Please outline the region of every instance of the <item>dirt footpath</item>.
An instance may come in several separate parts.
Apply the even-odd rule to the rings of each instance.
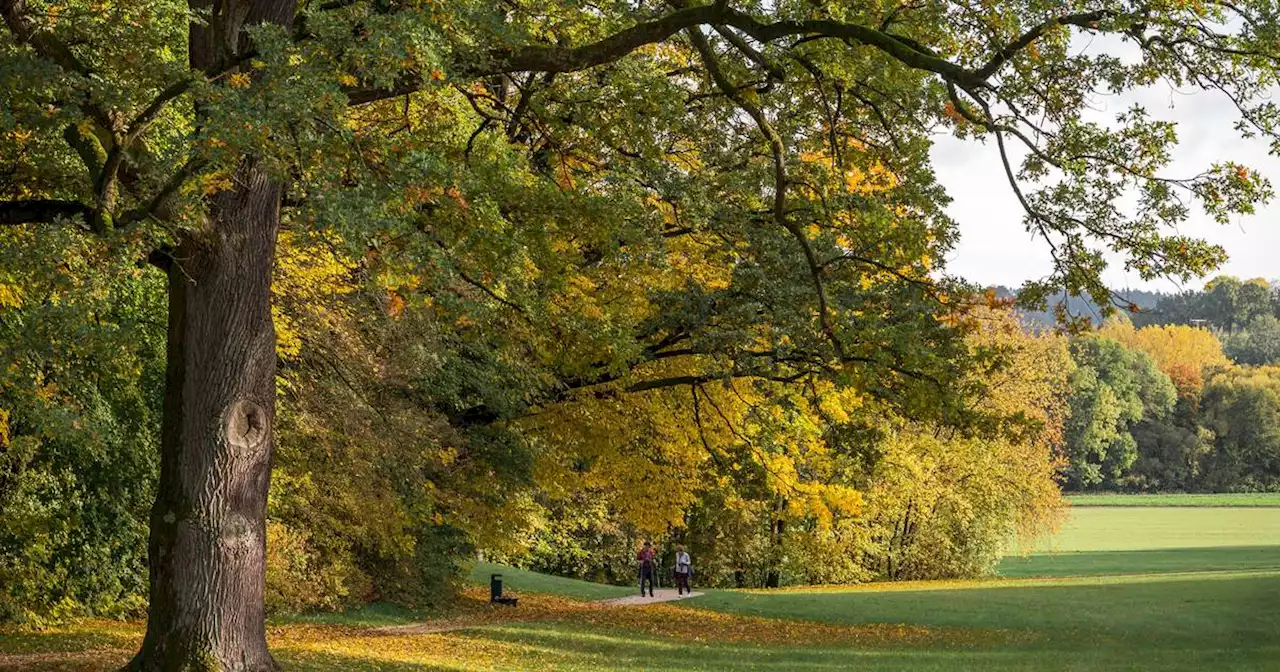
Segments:
[[[614,606],[636,606],[687,599],[704,595],[698,591],[678,596],[676,589],[663,588],[654,591],[654,597],[635,595],[598,601],[599,604]]]

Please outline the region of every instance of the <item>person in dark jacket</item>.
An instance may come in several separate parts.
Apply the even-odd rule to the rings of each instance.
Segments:
[[[645,540],[643,548],[637,554],[637,560],[639,564],[640,578],[640,593],[642,597],[645,595],[645,585],[647,580],[649,588],[649,596],[653,598],[654,594],[655,552],[650,541]]]

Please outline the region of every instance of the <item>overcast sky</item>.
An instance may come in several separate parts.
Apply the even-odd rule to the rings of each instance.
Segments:
[[[932,154],[938,178],[954,199],[948,212],[960,224],[961,240],[946,266],[952,273],[985,285],[1003,284],[1014,288],[1026,280],[1045,276],[1051,266],[1046,245],[1026,232],[1022,222],[1022,211],[1005,178],[993,140],[986,145],[939,135]],[[1183,177],[1198,174],[1216,161],[1234,160],[1262,173],[1280,190],[1280,159],[1268,155],[1266,140],[1242,140],[1233,127],[1238,115],[1232,103],[1216,93],[1188,90],[1176,91],[1162,84],[1124,97],[1098,97],[1094,108],[1099,120],[1110,119],[1136,102],[1145,106],[1152,117],[1177,122],[1180,143],[1168,176]],[[1222,245],[1230,258],[1220,272],[1245,278],[1280,278],[1280,198],[1250,216],[1234,218],[1230,225],[1221,226],[1197,210],[1180,231]],[[1169,281],[1145,282],[1119,265],[1113,265],[1105,279],[1114,288],[1179,289]],[[1202,279],[1189,283],[1186,289],[1199,289]]]

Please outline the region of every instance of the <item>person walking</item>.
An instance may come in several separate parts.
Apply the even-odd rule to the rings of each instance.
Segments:
[[[687,593],[691,594],[690,579],[692,574],[691,557],[689,553],[685,551],[683,545],[677,545],[675,559],[675,576],[678,592],[678,596]]]
[[[650,541],[646,540],[643,547],[637,554],[637,560],[639,564],[640,576],[640,594],[643,598],[645,594],[645,583],[648,582],[649,590],[649,596],[654,598],[655,552]]]

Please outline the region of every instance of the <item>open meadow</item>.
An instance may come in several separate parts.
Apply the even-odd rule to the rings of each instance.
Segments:
[[[692,600],[635,607],[606,606],[596,601],[632,594],[631,588],[591,584],[481,563],[471,575],[478,584],[494,571],[503,573],[508,590],[522,597],[519,608],[491,607],[482,585],[469,590],[463,603],[446,613],[416,614],[386,607],[277,621],[268,628],[272,649],[286,669],[313,670],[623,670],[808,669],[947,670],[1144,669],[1163,670],[1280,669],[1280,532],[1280,508],[1250,507],[1183,508],[1177,507],[1076,507],[1064,532],[1035,554],[1005,559],[998,578],[979,581],[919,582],[761,591],[713,590]],[[142,623],[95,621],[41,631],[0,630],[0,669],[110,670],[126,661],[143,633]]]

